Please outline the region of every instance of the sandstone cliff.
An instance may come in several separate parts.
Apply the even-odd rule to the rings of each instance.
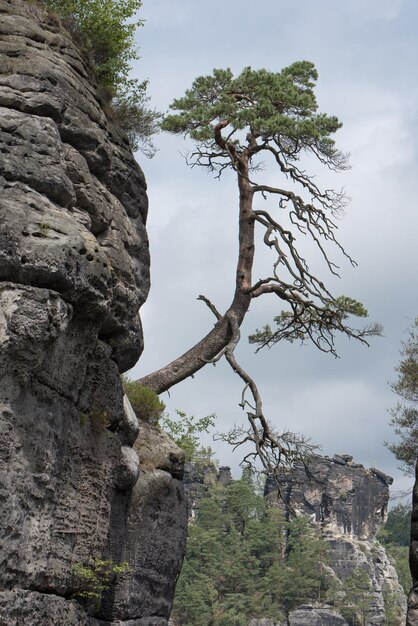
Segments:
[[[149,440],[161,461],[149,462],[140,472],[141,441],[137,417],[124,397],[119,373],[131,368],[142,352],[142,332],[138,311],[149,290],[149,257],[146,230],[147,201],[145,179],[131,152],[125,134],[109,121],[101,106],[90,67],[56,17],[23,0],[0,0],[0,503],[0,626],[78,626],[90,624],[128,624],[132,626],[166,626],[185,543],[186,506],[180,479],[181,455],[177,449],[168,453],[155,432]],[[84,607],[74,599],[74,566],[103,557],[132,566],[105,592],[97,619],[89,616],[96,607]]]

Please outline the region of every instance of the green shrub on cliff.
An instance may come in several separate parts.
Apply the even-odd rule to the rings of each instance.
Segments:
[[[79,36],[83,46],[89,53],[94,64],[98,78],[101,84],[108,87],[113,95],[119,91],[124,91],[133,84],[128,79],[131,63],[138,58],[138,52],[135,45],[134,34],[138,27],[143,25],[142,21],[135,17],[142,4],[141,0],[41,0],[46,6],[60,16],[71,31]],[[136,88],[145,89],[146,83],[136,83]]]
[[[368,622],[368,617],[372,609],[373,593],[373,588],[371,579],[365,570],[358,566],[344,582],[344,587],[345,595],[342,606],[340,608],[342,614],[352,626],[366,626]]]
[[[129,400],[135,412],[139,418],[154,425],[158,425],[159,420],[162,415],[166,405],[161,401],[155,392],[148,388],[143,386],[136,381],[131,380],[126,377],[123,377],[123,385],[125,393]]]
[[[148,156],[153,156],[154,150],[150,137],[158,131],[160,114],[148,107],[149,99],[146,94],[148,81],[129,78],[132,62],[139,58],[134,36],[137,28],[143,26],[143,21],[137,18],[137,13],[142,5],[141,0],[38,0],[60,16],[68,29],[76,36],[85,54],[92,62],[99,83],[101,95],[108,104],[108,113],[127,133],[133,149],[140,149]]]
[[[74,597],[80,600],[87,600],[94,599],[96,602],[96,609],[99,609],[101,596],[103,592],[109,589],[112,580],[117,576],[133,570],[127,562],[116,563],[110,559],[91,558],[88,562],[76,563],[73,567],[73,577],[72,584]]]

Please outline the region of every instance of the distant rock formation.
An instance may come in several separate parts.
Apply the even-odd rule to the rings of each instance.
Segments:
[[[388,624],[385,609],[385,598],[390,597],[399,615],[404,616],[406,612],[406,597],[399,583],[397,573],[393,563],[376,537],[386,520],[391,478],[375,468],[368,469],[353,460],[352,456],[343,454],[327,457],[318,456],[312,459],[306,468],[302,465],[295,467],[291,473],[284,474],[281,482],[279,498],[277,484],[269,478],[265,486],[265,496],[284,511],[285,515],[302,515],[321,528],[321,534],[329,544],[329,561],[325,566],[329,579],[342,583],[358,568],[364,569],[372,582],[372,588],[366,626],[394,626],[403,622],[402,617],[396,622]],[[290,613],[287,625],[281,624],[271,619],[254,619],[247,626],[349,626],[336,607],[328,604],[317,603],[299,607]],[[191,520],[198,513],[200,500],[207,494],[210,486],[217,481],[227,485],[232,480],[230,469],[224,466],[218,470],[212,465],[201,468],[193,464],[186,464],[184,482],[189,501]],[[416,626],[416,622],[411,622],[411,626]]]
[[[284,500],[295,514],[307,516],[312,522],[320,525],[323,537],[330,543],[329,559],[329,574],[337,580],[343,582],[358,568],[364,569],[372,582],[372,595],[366,623],[375,626],[388,626],[385,611],[385,596],[391,595],[401,614],[406,615],[406,599],[394,566],[376,536],[386,520],[387,508],[389,497],[389,486],[394,480],[375,468],[366,469],[349,455],[336,455],[332,458],[317,456],[310,461],[307,467],[297,466],[290,476],[284,476],[280,489]],[[291,626],[319,625],[342,626],[341,617],[330,607],[316,605],[312,607],[303,607],[293,612],[290,620]],[[266,484],[266,496],[284,507],[282,500],[277,497],[277,485],[269,479]]]
[[[147,200],[144,175],[134,159],[126,137],[108,118],[101,107],[91,69],[58,19],[31,2],[20,0],[0,0],[0,514],[0,626],[83,626],[89,624],[128,624],[132,626],[166,626],[185,543],[187,513],[181,480],[181,453],[153,435],[147,463],[140,472],[141,445],[138,420],[124,396],[119,373],[131,368],[142,352],[142,331],[138,311],[149,290],[149,256],[146,230]],[[128,561],[132,567],[104,595],[99,622],[74,599],[74,566],[103,556],[115,562]],[[168,457],[163,466],[152,458],[152,450],[158,458]]]
[[[217,469],[214,463],[210,462],[202,464],[198,464],[193,462],[187,462],[184,467],[184,471],[183,482],[188,503],[188,507],[189,521],[191,521],[198,515],[200,500],[207,495],[210,486],[217,482],[225,486],[233,482],[230,466],[222,466]]]
[[[356,463],[351,455],[336,455],[332,458],[318,456],[311,460],[306,469],[302,464],[296,467],[288,479],[285,474],[282,479],[281,490],[283,498],[297,514],[303,514],[317,522],[321,522],[324,534],[330,536],[355,537],[360,540],[372,540],[385,522],[389,497],[389,486],[394,480],[377,469],[366,470],[363,465]],[[265,491],[266,495],[277,493],[276,484],[268,478]]]
[[[344,619],[334,608],[308,605],[304,605],[295,610],[290,613],[288,623],[286,626],[348,626],[347,622]],[[284,624],[280,624],[270,619],[253,619],[248,626],[285,626]]]

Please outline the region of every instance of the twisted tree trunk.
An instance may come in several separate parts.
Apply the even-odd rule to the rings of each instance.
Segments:
[[[255,228],[255,220],[252,206],[253,202],[253,190],[248,178],[248,160],[240,156],[237,166],[238,172],[239,204],[239,247],[234,295],[228,311],[222,316],[211,331],[201,340],[185,353],[166,366],[140,379],[139,382],[159,394],[194,374],[215,358],[229,343],[232,338],[232,333],[229,321],[229,314],[233,314],[240,327],[248,310],[252,297],[250,291],[252,284],[252,272],[255,248],[254,234]]]

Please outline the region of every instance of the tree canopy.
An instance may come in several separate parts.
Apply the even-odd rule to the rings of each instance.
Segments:
[[[183,97],[173,101],[170,114],[166,115],[161,125],[163,130],[192,138],[195,148],[188,156],[189,165],[210,169],[219,177],[228,169],[236,174],[238,198],[237,220],[239,245],[235,284],[230,305],[224,313],[220,312],[206,295],[199,296],[216,318],[216,325],[202,340],[170,364],[142,378],[140,383],[160,393],[192,375],[208,363],[216,363],[223,355],[243,381],[252,398],[249,402],[244,393],[241,405],[248,410],[250,429],[244,433],[234,432],[230,442],[252,441],[256,452],[270,475],[284,458],[290,462],[300,450],[299,441],[288,433],[274,433],[263,413],[260,393],[253,379],[237,362],[233,351],[240,339],[240,327],[251,303],[261,296],[271,295],[286,309],[277,311],[274,330],[268,325],[252,334],[251,341],[263,348],[283,340],[312,340],[319,349],[336,355],[335,334],[339,332],[367,343],[367,337],[381,332],[377,324],[358,329],[349,324],[349,316],[366,317],[368,313],[362,304],[346,296],[334,296],[315,273],[302,253],[301,238],[306,235],[315,243],[330,273],[338,275],[338,267],[329,254],[329,245],[334,246],[351,264],[356,265],[336,238],[337,218],[345,206],[344,192],[320,188],[314,176],[304,169],[303,158],[308,157],[336,173],[347,168],[347,157],[336,147],[333,135],[342,126],[338,118],[319,112],[314,89],[318,73],[312,63],[302,60],[278,72],[246,68],[236,78],[230,69],[215,69],[212,75],[197,78]],[[257,238],[275,254],[271,274],[254,281],[253,270]],[[266,164],[272,165],[278,186],[260,180]]]
[[[323,538],[320,524],[312,523],[304,516],[292,516],[260,494],[260,486],[248,472],[244,472],[242,478],[225,486],[215,481],[207,484],[197,507],[196,514],[189,526],[189,536],[184,564],[177,586],[172,615],[177,626],[246,626],[253,621],[270,620],[275,623],[289,623],[289,614],[303,604],[319,603],[324,606],[331,606],[343,615],[352,626],[366,626],[376,600],[376,589],[368,566],[364,563],[341,578],[337,576],[339,557],[338,541]],[[383,586],[384,606],[388,625],[400,626],[403,616],[400,611],[399,598],[389,584]],[[397,558],[397,566],[407,567],[407,556],[404,552],[401,563]],[[390,517],[404,516],[402,509]],[[403,570],[398,570],[402,578]]]
[[[270,151],[277,160],[280,169],[284,168],[289,176],[305,183],[307,188],[318,193],[317,189],[293,167],[286,167],[286,160],[295,163],[304,151],[309,150],[324,163],[336,169],[343,169],[347,166],[346,157],[336,147],[331,135],[343,125],[336,117],[317,113],[317,103],[313,89],[318,75],[313,63],[302,61],[293,64],[276,73],[248,67],[235,79],[231,70],[214,69],[213,76],[198,77],[184,97],[174,100],[170,108],[181,113],[166,116],[161,128],[170,132],[187,134],[199,144],[200,148],[195,154],[198,162],[217,170],[227,167],[235,167],[241,156],[249,158],[262,151]]]

